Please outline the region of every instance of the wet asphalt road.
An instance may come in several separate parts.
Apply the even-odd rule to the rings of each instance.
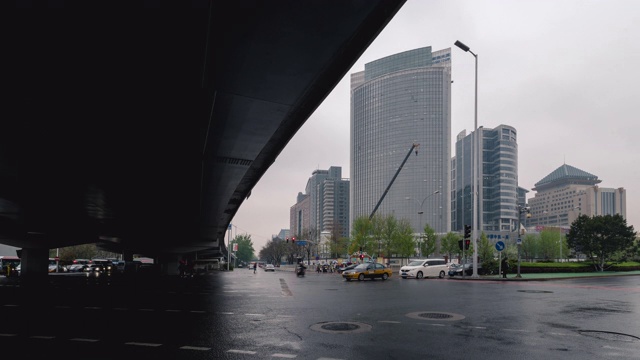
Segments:
[[[302,279],[287,271],[266,272],[238,269],[231,272],[219,272],[193,279],[166,278],[127,280],[116,278],[89,279],[83,276],[50,276],[50,283],[42,287],[34,287],[0,278],[0,348],[3,354],[15,353],[21,359],[63,358],[96,359],[272,359],[283,358],[312,359],[632,359],[640,357],[640,277],[633,276],[530,282],[468,281],[444,279],[404,280],[395,275],[388,281],[345,282],[338,274],[307,273]]]

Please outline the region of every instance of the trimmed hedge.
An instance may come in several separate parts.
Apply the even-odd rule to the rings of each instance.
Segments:
[[[588,262],[581,262],[579,263],[521,263],[520,269],[520,273],[574,273],[593,272],[597,271],[592,263]],[[630,262],[632,263],[625,263],[614,265],[608,268],[604,271],[633,271],[640,270],[640,263]]]

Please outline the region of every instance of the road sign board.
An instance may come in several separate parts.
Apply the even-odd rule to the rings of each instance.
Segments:
[[[521,245],[522,244],[522,240],[519,236],[517,239],[517,245]]]
[[[300,240],[296,241],[296,244],[300,246],[302,246],[307,245],[307,241],[303,240]]]
[[[500,252],[504,250],[505,246],[505,245],[503,241],[499,241],[497,242],[496,242],[495,246],[496,250]]]

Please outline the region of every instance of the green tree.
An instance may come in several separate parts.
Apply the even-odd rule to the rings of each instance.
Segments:
[[[554,258],[557,258],[559,254],[559,234],[558,230],[552,229],[545,229],[540,232],[539,237],[539,248],[538,257],[548,261]]]
[[[85,244],[66,247],[59,249],[59,255],[61,263],[71,263],[75,259],[91,259],[98,256],[97,255],[98,252],[96,246],[93,242],[92,244]],[[52,255],[55,256],[55,251]]]
[[[607,263],[615,254],[621,251],[626,251],[633,246],[636,235],[633,226],[627,226],[626,220],[620,214],[589,217],[586,215],[579,216],[571,225],[567,238],[568,245],[576,251],[588,255],[597,271],[604,271]]]
[[[367,216],[360,216],[354,220],[351,232],[351,243],[349,247],[349,255],[353,254],[354,252],[359,251],[361,246],[364,250],[367,245],[367,241],[371,233],[372,229],[372,224]]]
[[[398,222],[396,218],[392,215],[387,215],[383,220],[383,225],[380,233],[383,251],[387,258],[390,258],[392,254],[397,246],[398,232]]]
[[[259,255],[259,259],[264,259],[267,263],[276,264],[280,264],[283,258],[286,254],[286,245],[285,241],[279,238],[273,238],[267,242],[265,246],[260,250]]]
[[[424,225],[423,233],[421,234],[422,240],[420,243],[420,252],[423,257],[428,257],[435,252],[437,243],[437,236],[434,229],[427,224]]]
[[[409,221],[405,219],[400,219],[397,224],[398,224],[397,230],[394,235],[394,252],[403,258],[412,256],[414,253],[416,244],[414,238],[413,234],[413,230]]]
[[[331,231],[329,242],[330,242],[329,249],[332,255],[331,256],[336,259],[345,256],[348,250],[348,238],[342,237],[340,234],[342,233],[340,225],[335,225]]]
[[[237,235],[230,243],[231,249],[233,249],[233,243],[238,244],[238,249],[236,253],[236,257],[238,261],[249,262],[253,260],[255,251],[253,247],[253,244],[251,239],[251,235],[247,234]]]
[[[461,252],[458,241],[462,239],[460,234],[452,232],[448,232],[445,236],[441,238],[441,252],[447,255],[450,262],[454,255],[459,255]]]
[[[536,257],[539,251],[539,236],[535,234],[527,234],[522,238],[521,253],[521,257],[527,259],[531,261]]]
[[[487,273],[497,273],[497,268],[498,266],[497,261],[495,258],[494,247],[489,241],[486,234],[482,231],[478,246],[478,256],[479,260],[482,265],[482,270]]]

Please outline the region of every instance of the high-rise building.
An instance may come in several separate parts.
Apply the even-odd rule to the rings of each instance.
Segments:
[[[601,181],[597,176],[569,165],[564,164],[535,184],[536,195],[529,200],[532,216],[528,221],[530,225],[540,228],[547,227],[563,227],[568,228],[575,219],[582,214],[590,216],[619,214],[626,218],[626,190],[622,188],[604,188],[597,186]]]
[[[310,211],[310,195],[299,192],[297,197],[296,202],[290,209],[290,223],[289,236],[296,236],[301,237],[299,236],[310,229],[311,220]]]
[[[292,235],[296,235],[302,238],[315,241],[319,239],[322,232],[328,232],[339,237],[347,237],[349,227],[348,223],[349,205],[349,180],[341,178],[341,167],[332,166],[327,170],[316,170],[312,172],[312,176],[308,179],[304,194],[299,193],[296,204],[291,209],[291,216],[290,220]]]
[[[451,50],[447,49],[432,52],[431,47],[424,47],[388,56],[366,64],[364,71],[351,74],[351,202],[350,225],[356,217],[370,215],[384,194],[384,199],[377,210],[377,214],[384,215],[393,214],[397,219],[409,219],[416,233],[422,232],[423,225],[428,224],[438,233],[448,232],[450,225],[450,201],[448,197],[450,186],[451,130]],[[415,155],[413,151],[399,173],[397,172],[413,144],[419,144]],[[396,174],[393,185],[384,193]]]
[[[518,156],[517,133],[515,128],[505,125],[500,125],[493,129],[478,127],[477,132],[467,135],[465,130],[458,134],[456,144],[456,155],[452,163],[456,167],[452,174],[455,178],[452,199],[452,230],[461,231],[465,225],[473,225],[473,205],[472,146],[474,136],[478,136],[481,153],[478,174],[479,179],[478,204],[479,208],[478,215],[479,231],[487,233],[490,237],[502,235],[506,236],[516,229],[517,225],[518,213],[517,205],[524,205],[527,190],[518,186]]]

